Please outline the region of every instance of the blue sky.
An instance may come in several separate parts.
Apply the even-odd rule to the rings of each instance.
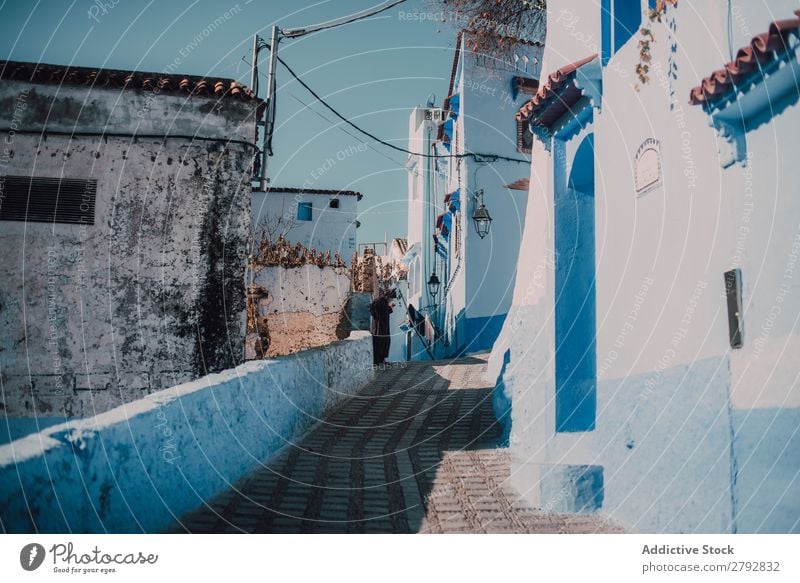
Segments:
[[[192,1],[74,0],[13,0],[0,3],[0,59],[157,71],[161,71],[176,62],[175,73],[229,76],[250,83],[250,68],[241,59],[250,60],[253,33],[268,38],[273,23],[285,28],[302,27],[342,16],[379,4],[379,0],[288,0]],[[406,148],[409,109],[424,102],[432,91],[440,104],[447,90],[456,32],[445,23],[409,18],[408,13],[432,13],[427,0],[411,0],[369,20],[283,42],[279,54],[314,89],[343,114],[376,135]],[[273,185],[355,189],[364,193],[359,243],[406,235],[406,172],[402,165],[406,155],[380,146],[364,147],[372,142],[341,123],[279,67],[276,130],[270,173]],[[222,20],[210,34],[202,34],[220,16]],[[266,50],[262,54],[262,71],[266,71]]]

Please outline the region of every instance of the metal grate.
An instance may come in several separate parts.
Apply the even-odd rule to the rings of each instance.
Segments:
[[[94,225],[97,180],[17,176],[0,176],[0,220]]]

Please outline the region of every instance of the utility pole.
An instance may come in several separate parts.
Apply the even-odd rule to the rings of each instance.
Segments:
[[[269,48],[270,54],[267,83],[267,92],[266,99],[267,107],[265,115],[260,166],[258,180],[260,190],[265,191],[269,181],[267,174],[268,157],[273,154],[272,145],[276,105],[276,70],[278,59],[278,46],[281,37],[291,39],[327,29],[352,23],[377,14],[406,1],[407,0],[393,0],[356,14],[308,27],[302,28],[282,30],[276,26],[272,26],[271,41],[268,46],[256,35],[254,36],[251,87],[257,94],[258,82],[258,53],[263,48]]]
[[[252,60],[251,81],[250,86],[253,92],[257,95],[258,91],[258,59],[259,45],[260,37],[256,34],[253,38]]]
[[[274,127],[276,105],[275,101],[276,85],[276,73],[278,44],[280,39],[280,31],[277,26],[272,26],[271,43],[267,46],[258,35],[254,35],[253,46],[253,59],[251,79],[251,87],[258,94],[258,53],[263,48],[268,48],[270,52],[267,79],[267,89],[265,98],[266,104],[266,110],[263,125],[263,132],[261,152],[261,162],[257,179],[259,189],[264,192],[267,188],[269,180],[267,175],[268,159],[273,153],[272,148],[272,138]]]
[[[268,183],[267,171],[268,161],[268,157],[273,155],[272,146],[272,139],[273,135],[276,105],[275,95],[276,91],[276,83],[275,78],[277,63],[278,46],[280,37],[278,26],[273,26],[272,31],[270,47],[270,57],[268,69],[267,86],[267,110],[265,115],[264,136],[262,147],[262,157],[260,177],[260,190],[266,191]]]

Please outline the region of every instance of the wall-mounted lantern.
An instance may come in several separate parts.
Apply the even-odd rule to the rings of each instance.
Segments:
[[[483,201],[483,189],[476,191],[475,198],[475,204],[477,208],[475,210],[472,217],[476,232],[481,239],[485,238],[488,234],[490,230],[492,219]]]
[[[427,283],[429,293],[434,300],[434,302],[439,291],[441,283],[438,277],[434,271],[430,277]]]

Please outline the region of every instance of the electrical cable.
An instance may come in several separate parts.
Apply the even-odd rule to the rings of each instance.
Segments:
[[[474,152],[466,152],[462,154],[455,154],[445,155],[425,153],[417,153],[383,140],[352,122],[321,98],[321,96],[299,77],[289,65],[278,55],[277,59],[297,82],[302,86],[324,106],[340,119],[364,135],[381,144],[395,150],[409,155],[418,156],[425,158],[462,158],[485,159],[485,161],[495,161],[500,160],[528,164],[530,164],[530,160],[508,157],[495,154],[486,154]]]
[[[162,140],[173,139],[192,141],[200,141],[242,145],[247,146],[258,151],[258,147],[254,143],[243,140],[224,138],[218,138],[181,134],[154,134],[122,132],[111,132],[61,131],[45,129],[39,130],[30,130],[7,128],[0,128],[0,133],[12,133],[26,135],[37,135],[46,137],[49,135],[75,137],[129,138],[140,139],[158,139]]]
[[[335,124],[333,121],[314,109],[309,105],[292,93],[289,95],[309,110],[330,124],[354,139],[360,142],[363,141],[359,137],[348,131],[340,125]],[[398,161],[375,148],[370,144],[366,144],[371,150],[402,168],[405,168],[405,163]]]
[[[368,9],[351,17],[341,17],[348,19],[340,22],[335,22],[323,23],[303,28],[295,29],[282,30],[281,33],[285,38],[299,38],[305,35],[342,26],[377,15],[398,5],[407,0],[397,0],[387,5],[379,8],[375,7]]]

